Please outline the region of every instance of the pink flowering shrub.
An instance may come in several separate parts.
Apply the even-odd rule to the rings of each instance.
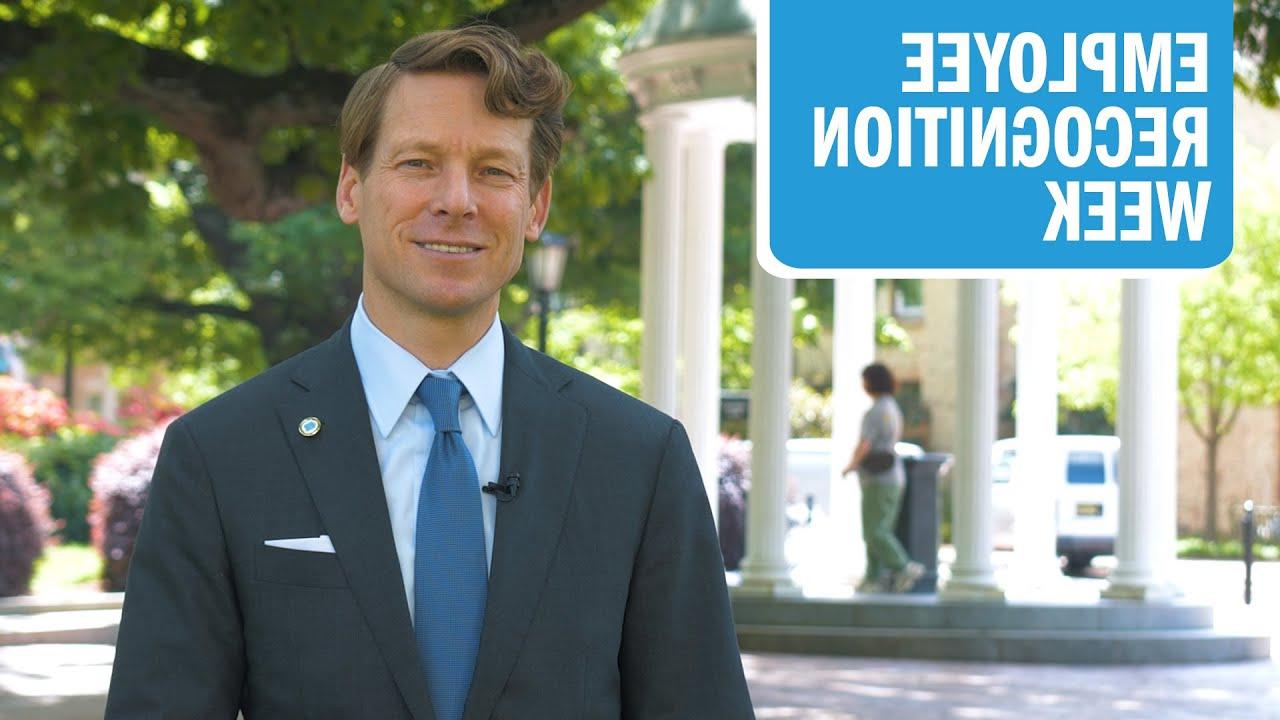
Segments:
[[[0,435],[15,435],[25,438],[46,435],[68,424],[70,419],[66,402],[48,389],[38,390],[31,385],[0,374]]]
[[[745,534],[747,495],[750,487],[751,465],[751,448],[741,438],[722,436],[719,457],[719,537],[726,570],[737,570],[745,552]]]
[[[165,423],[182,414],[183,408],[167,398],[157,390],[134,386],[126,391],[118,415],[121,422],[134,432],[149,429],[157,425]]]
[[[165,431],[169,423],[165,422],[134,437],[122,441],[111,451],[100,456],[90,477],[89,484],[92,494],[89,513],[90,535],[103,560],[103,589],[109,591],[124,591],[129,564],[148,495],[149,488]]]
[[[34,481],[30,468],[22,456],[13,452],[0,450],[0,597],[28,594],[36,560],[40,557],[53,528],[49,513],[49,493]]]

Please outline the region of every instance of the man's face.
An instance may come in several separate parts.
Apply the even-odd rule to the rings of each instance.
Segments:
[[[471,74],[425,73],[400,76],[387,97],[377,141],[367,172],[362,175],[344,159],[337,192],[338,211],[344,222],[359,225],[364,253],[364,292],[393,312],[408,312],[430,317],[487,320],[496,312],[500,290],[517,272],[523,257],[523,241],[536,241],[547,219],[552,188],[549,178],[535,194],[530,193],[530,139],[533,120],[492,115],[484,106],[485,78]]]

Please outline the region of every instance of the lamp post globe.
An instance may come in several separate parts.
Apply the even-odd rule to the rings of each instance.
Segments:
[[[538,350],[545,353],[547,348],[547,336],[551,299],[561,285],[570,247],[569,238],[558,233],[544,232],[538,242],[528,253],[525,263],[530,288],[536,298],[539,321]]]

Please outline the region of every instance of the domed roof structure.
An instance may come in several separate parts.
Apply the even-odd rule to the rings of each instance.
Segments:
[[[663,45],[679,43],[699,39],[748,35],[755,35],[756,21],[755,3],[750,0],[660,0],[646,16],[637,32],[627,42],[624,50],[629,53]]]
[[[755,0],[660,0],[642,22],[636,33],[626,43],[618,66],[642,109],[677,103],[722,98],[754,100],[755,90],[756,19]]]

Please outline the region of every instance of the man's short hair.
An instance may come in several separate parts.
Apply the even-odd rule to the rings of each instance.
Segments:
[[[363,175],[367,173],[378,138],[386,99],[398,78],[403,74],[436,72],[474,74],[486,77],[485,105],[489,112],[499,116],[534,120],[530,141],[530,193],[536,193],[548,178],[560,154],[564,126],[563,107],[571,88],[570,80],[557,65],[538,50],[521,47],[517,38],[507,30],[488,23],[476,23],[453,29],[426,33],[412,38],[395,50],[388,62],[369,69],[358,78],[345,101],[339,120],[340,148],[347,162]]]

